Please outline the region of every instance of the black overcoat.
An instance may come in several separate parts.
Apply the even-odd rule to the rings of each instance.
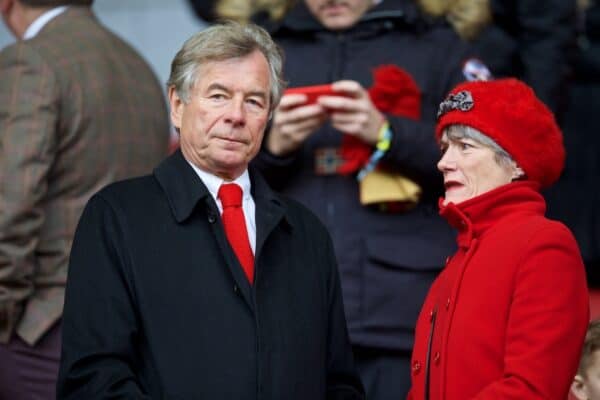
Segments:
[[[68,279],[64,319],[63,350],[58,387],[58,399],[128,399],[362,399],[362,387],[354,370],[343,310],[338,274],[329,235],[318,220],[303,207],[272,192],[256,174],[251,173],[257,228],[255,284],[250,286],[227,241],[216,204],[206,188],[179,151],[156,168],[153,175],[113,184],[96,194],[87,205],[75,236]]]

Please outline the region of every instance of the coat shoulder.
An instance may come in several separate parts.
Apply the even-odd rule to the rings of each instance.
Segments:
[[[105,202],[114,207],[125,210],[141,207],[163,197],[162,191],[155,177],[151,175],[147,175],[138,177],[126,179],[109,184],[96,193],[95,197],[102,198]]]

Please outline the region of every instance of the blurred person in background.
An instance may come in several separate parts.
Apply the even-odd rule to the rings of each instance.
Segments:
[[[454,88],[440,106],[435,134],[443,154],[437,165],[444,178],[445,194],[440,200],[440,215],[458,231],[457,240],[458,249],[430,289],[417,322],[412,360],[413,370],[410,400],[517,399],[565,399],[576,371],[589,317],[589,301],[583,264],[575,239],[567,227],[545,217],[545,202],[539,190],[554,184],[563,169],[565,156],[561,132],[552,113],[527,85],[517,79],[502,79],[497,81],[464,83]]]
[[[290,87],[329,84],[332,92],[309,105],[304,94],[285,94],[275,112],[260,153],[253,162],[263,173],[273,187],[298,200],[315,212],[331,232],[339,264],[347,319],[356,362],[370,400],[405,398],[410,384],[410,355],[416,318],[430,284],[443,266],[444,260],[455,249],[451,229],[435,215],[436,202],[443,189],[434,164],[439,152],[431,134],[439,101],[457,83],[467,79],[463,67],[468,58],[468,48],[448,27],[431,27],[421,18],[413,1],[329,0],[306,0],[297,2],[272,29],[272,36],[285,52],[285,79]],[[489,74],[484,66],[478,69],[482,75]]]
[[[549,215],[564,222],[573,232],[579,244],[588,276],[588,282],[591,287],[600,288],[600,191],[597,186],[600,175],[600,122],[598,116],[600,112],[600,2],[581,0],[578,4],[579,15],[577,47],[573,61],[573,74],[566,92],[562,93],[567,105],[562,120],[562,126],[565,133],[565,147],[567,151],[565,170],[559,181],[545,192],[548,203]]]
[[[268,29],[279,22],[294,4],[296,0],[257,0],[253,1],[243,0],[191,0],[190,2],[197,16],[208,22],[212,22],[225,19],[237,21],[242,23],[252,21]]]
[[[54,398],[60,351],[61,320],[69,254],[76,225],[85,204],[92,194],[110,182],[148,172],[152,166],[166,155],[169,127],[162,89],[148,65],[132,48],[99,24],[91,10],[92,0],[0,0],[0,11],[6,25],[19,41],[0,51],[0,397],[13,400]]]
[[[566,104],[565,91],[569,74],[569,64],[575,41],[575,0],[550,0],[546,1],[530,0],[415,0],[427,15],[444,19],[465,39],[471,41],[477,54],[490,69],[496,77],[518,77],[532,87],[539,98],[555,112],[564,112]]]

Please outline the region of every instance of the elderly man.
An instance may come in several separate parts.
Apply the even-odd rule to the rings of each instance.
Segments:
[[[0,52],[0,398],[15,400],[54,398],[60,353],[60,330],[69,252],[78,219],[91,195],[110,182],[146,173],[166,155],[169,130],[167,111],[162,90],[149,66],[133,49],[99,23],[89,8],[93,0],[0,0],[0,11],[7,26],[19,40]]]
[[[95,399],[111,397],[145,399],[363,399],[362,387],[354,368],[344,317],[339,280],[331,241],[325,229],[308,210],[270,190],[260,177],[246,167],[259,150],[267,119],[281,96],[281,55],[267,33],[257,26],[216,25],[191,37],[175,57],[168,85],[172,122],[180,131],[181,149],[156,168],[153,175],[111,185],[94,196],[85,209],[74,242],[66,296],[62,360],[58,388],[60,399]]]

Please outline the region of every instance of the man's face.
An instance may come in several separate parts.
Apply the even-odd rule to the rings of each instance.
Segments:
[[[186,159],[201,169],[228,180],[234,179],[243,173],[250,161],[259,151],[270,109],[270,79],[269,68],[266,58],[259,50],[245,57],[207,63],[199,68],[195,85],[191,90],[188,103],[184,103],[172,87],[169,92],[172,122],[180,131],[180,147]]]
[[[334,31],[347,29],[355,25],[357,22],[373,4],[373,0],[305,0],[306,5],[310,11],[321,24],[328,29]]]

